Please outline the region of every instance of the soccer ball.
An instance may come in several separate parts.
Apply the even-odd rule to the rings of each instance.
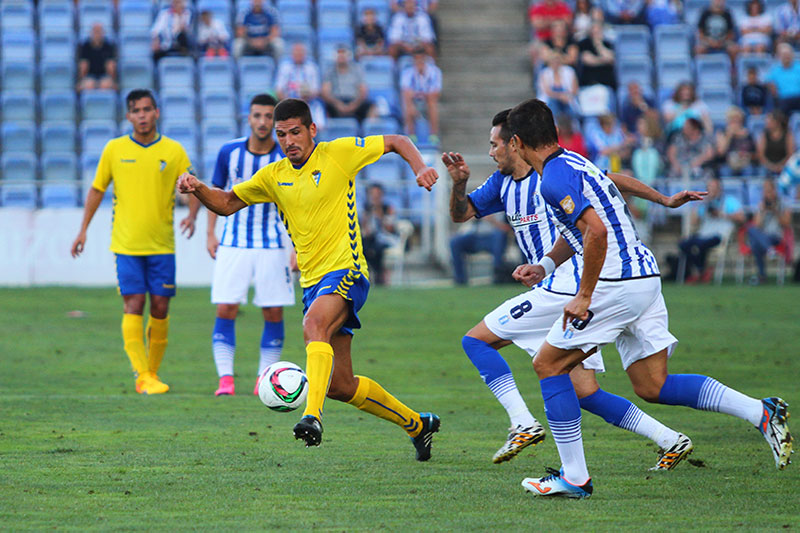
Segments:
[[[273,410],[283,412],[292,411],[298,407],[305,401],[308,390],[308,381],[305,373],[299,366],[291,362],[279,361],[268,366],[261,375],[259,379],[258,396],[265,405]]]

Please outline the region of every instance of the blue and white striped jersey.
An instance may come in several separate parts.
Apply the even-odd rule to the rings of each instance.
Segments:
[[[586,209],[592,207],[608,229],[608,244],[605,261],[599,279],[613,281],[661,275],[653,253],[640,241],[625,201],[612,181],[592,163],[581,155],[560,148],[544,161],[541,192],[557,221],[559,230],[574,250],[583,255],[582,236],[575,223]]]
[[[479,187],[468,196],[472,202],[479,217],[485,216],[496,212],[505,211],[509,223],[513,228],[518,245],[524,254],[528,263],[535,264],[552,248],[558,238],[558,230],[546,204],[541,195],[541,178],[532,169],[528,176],[516,182],[510,175],[505,175],[498,171],[493,174]],[[547,278],[541,282],[538,286],[551,292],[574,295],[577,291],[583,266],[581,256],[575,254],[572,258],[561,265]]]
[[[284,248],[290,245],[290,241],[274,203],[265,203],[251,206],[241,210],[225,218],[225,223],[220,245],[241,248]],[[212,181],[213,185],[225,190],[231,190],[234,185],[250,179],[261,168],[285,157],[277,143],[269,154],[254,154],[247,150],[247,136],[226,142],[220,149]]]

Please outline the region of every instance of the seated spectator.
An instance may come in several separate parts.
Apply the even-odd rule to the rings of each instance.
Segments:
[[[593,146],[596,152],[593,162],[601,169],[618,172],[622,169],[622,163],[630,158],[633,137],[626,137],[613,114],[609,113],[599,117],[599,128],[594,128],[589,135],[589,144]]]
[[[757,142],[757,151],[759,162],[771,177],[778,176],[789,158],[795,151],[795,141],[792,133],[788,128],[788,123],[785,115],[781,111],[775,110],[767,114],[764,129]]]
[[[652,29],[659,25],[674,24],[680,24],[681,20],[682,4],[680,0],[651,0],[647,3],[646,12],[646,18],[648,24]]]
[[[646,24],[645,0],[603,0],[601,4],[609,22],[612,24]]]
[[[776,98],[778,107],[788,116],[794,111],[800,111],[800,63],[794,59],[794,51],[788,43],[782,43],[777,46],[776,54],[778,62],[771,67],[766,77],[766,81],[770,84],[770,89]]]
[[[703,134],[703,125],[698,119],[690,117],[686,119],[680,132],[673,136],[667,150],[667,155],[670,166],[670,176],[675,177],[680,177],[687,174],[691,177],[698,177],[706,173],[704,167],[714,159],[714,152],[712,142]]]
[[[578,92],[578,85],[576,73],[570,66],[562,64],[560,55],[555,54],[551,56],[546,67],[539,72],[537,83],[537,97],[548,105],[555,116],[563,114],[574,116],[578,110],[577,98]]]
[[[200,21],[198,27],[198,45],[200,53],[206,56],[213,57],[213,56],[224,57],[229,56],[230,35],[222,21],[216,19],[211,11],[205,10],[200,13]]]
[[[772,18],[769,14],[765,13],[765,9],[761,0],[750,0],[746,5],[747,15],[741,18],[739,30],[741,35],[739,44],[742,53],[766,53],[769,49],[771,45],[772,23]]]
[[[275,90],[278,99],[291,98],[298,98],[308,102],[314,121],[319,129],[324,128],[325,118],[324,106],[319,99],[320,93],[320,81],[318,65],[308,57],[306,45],[302,43],[294,43],[291,48],[291,58],[281,62],[276,75]]]
[[[551,37],[543,41],[537,42],[535,46],[531,48],[532,54],[532,59],[534,66],[538,66],[538,63],[546,64],[554,54],[560,55],[562,64],[567,65],[573,68],[577,68],[578,52],[577,44],[573,41],[569,35],[569,30],[565,22],[558,20],[553,23],[551,31]]]
[[[433,56],[435,51],[433,45],[435,37],[430,18],[424,11],[417,9],[416,2],[405,2],[402,11],[395,13],[392,17],[388,31],[389,53],[395,58],[412,53],[415,48],[422,47],[428,55]]]
[[[752,167],[756,157],[756,144],[744,124],[745,114],[741,109],[735,106],[731,106],[726,113],[726,125],[724,130],[716,132],[716,154],[720,167],[720,175],[725,176],[745,176],[752,175],[756,170]]]
[[[692,227],[696,229],[691,236],[678,244],[681,254],[685,259],[686,269],[685,274],[687,283],[694,283],[698,281],[709,282],[713,272],[706,268],[706,258],[709,250],[718,245],[729,237],[736,225],[744,222],[744,215],[741,202],[733,196],[724,194],[719,178],[712,177],[707,180],[707,196],[692,213],[691,218]]]
[[[592,3],[588,0],[577,0],[575,4],[575,9],[572,28],[572,36],[574,40],[579,41],[588,36],[591,25],[593,21],[592,16]]]
[[[558,136],[558,144],[563,148],[570,151],[578,153],[584,157],[588,157],[588,151],[583,136],[579,131],[575,131],[572,117],[568,115],[558,115],[556,120]]]
[[[255,56],[268,55],[273,57],[276,61],[282,56],[284,45],[281,35],[278,12],[270,5],[265,5],[264,0],[252,0],[250,9],[240,14],[237,23],[236,30],[237,40],[235,52],[237,56]]]
[[[370,272],[370,282],[383,286],[386,282],[386,275],[384,267],[384,256],[385,250],[397,244],[398,238],[395,229],[395,209],[384,200],[384,189],[379,183],[372,183],[367,188],[367,199],[363,207],[359,209],[359,217],[364,255]]]
[[[405,69],[401,75],[400,86],[402,95],[404,122],[406,131],[416,143],[416,119],[420,116],[426,116],[430,129],[430,136],[428,140],[430,144],[439,145],[439,99],[442,87],[442,80],[441,71],[423,48],[417,48],[413,54],[413,64]]]
[[[116,69],[116,46],[106,38],[103,26],[99,22],[92,25],[90,37],[80,45],[78,69],[78,91],[96,89],[115,89]]]
[[[666,128],[668,137],[681,130],[683,124],[687,118],[695,118],[701,121],[705,131],[713,131],[713,127],[708,106],[701,100],[697,99],[694,85],[689,82],[682,82],[676,88],[671,99],[664,102],[661,109]]]
[[[430,19],[434,35],[434,42],[436,42],[439,34],[439,26],[437,13],[438,11],[439,0],[411,0],[416,3],[418,9],[425,12]],[[391,12],[395,13],[402,10],[405,4],[405,0],[391,0],[390,4]]]
[[[355,117],[361,122],[367,117],[371,108],[371,103],[367,98],[368,90],[364,77],[363,68],[352,60],[350,49],[346,46],[340,46],[337,51],[335,63],[325,74],[322,86],[322,96],[328,116],[336,118],[341,117]]]
[[[544,41],[551,38],[551,30],[552,26],[555,21],[561,21],[565,23],[567,27],[571,26],[572,20],[572,10],[567,2],[560,0],[541,0],[532,4],[528,12],[529,20],[534,32],[534,39],[537,41]]]
[[[186,8],[184,0],[172,0],[170,6],[160,11],[151,29],[153,56],[154,61],[157,62],[163,57],[171,55],[189,56],[191,52],[193,37],[193,19],[192,12]]]
[[[663,164],[661,155],[662,137],[662,132],[657,112],[650,110],[638,119],[636,130],[639,136],[638,146],[634,149],[631,160],[631,166],[634,176],[644,183],[652,187],[658,177],[662,175]],[[650,242],[651,229],[647,215],[652,205],[649,201],[636,197],[626,198],[633,217],[637,230],[642,241],[646,243]]]
[[[762,284],[766,279],[765,257],[769,249],[782,241],[785,230],[791,228],[791,210],[783,206],[774,180],[768,179],[763,182],[762,199],[750,225],[748,226],[747,233],[749,244],[757,266],[758,274],[751,279],[751,284]]]
[[[776,36],[776,42],[780,42],[787,43],[795,47],[800,46],[800,9],[798,5],[798,0],[789,0],[776,8],[774,12],[774,29]]]
[[[698,22],[697,42],[695,50],[695,54],[728,53],[733,63],[738,49],[735,38],[736,34],[736,29],[732,15],[725,5],[725,0],[711,0],[710,6],[703,11]]]
[[[758,75],[758,69],[752,66],[747,68],[746,79],[746,83],[742,85],[741,96],[741,101],[744,108],[749,115],[761,115],[764,111],[768,103],[768,90],[767,86],[760,82]]]
[[[641,116],[654,108],[654,103],[652,98],[645,96],[640,85],[637,81],[630,81],[627,87],[628,91],[621,108],[620,116],[623,129],[626,133],[632,133],[637,131],[637,124]]]
[[[505,270],[504,261],[504,255],[508,241],[508,236],[513,230],[504,218],[493,216],[488,216],[478,220],[464,233],[458,233],[450,239],[450,246],[454,278],[455,284],[464,285],[468,283],[466,264],[466,256],[482,252],[490,252],[493,259],[493,283],[503,283]]]
[[[579,86],[603,85],[612,89],[616,88],[614,44],[603,37],[604,26],[599,23],[593,23],[590,30],[590,35],[578,43],[581,68],[579,76]]]
[[[363,20],[359,25],[356,34],[356,55],[359,59],[364,56],[382,55],[386,55],[385,32],[378,22],[375,10],[371,8],[366,8],[362,14]]]

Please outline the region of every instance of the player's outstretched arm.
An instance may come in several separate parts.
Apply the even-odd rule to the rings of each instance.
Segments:
[[[71,250],[71,254],[73,258],[77,258],[83,251],[86,240],[86,234],[89,225],[104,196],[105,192],[91,187],[88,192],[84,210],[84,215],[79,233],[72,245]]]
[[[453,181],[453,186],[451,190],[450,203],[450,213],[452,221],[457,223],[464,222],[474,217],[477,213],[472,203],[468,200],[466,192],[466,185],[470,175],[470,170],[460,153],[449,152],[442,154],[442,161],[445,165]]]
[[[429,192],[438,179],[438,174],[436,170],[426,165],[417,147],[411,142],[409,138],[403,135],[384,135],[384,153],[394,152],[400,155],[409,164],[416,176],[417,185],[426,188]]]
[[[178,178],[177,187],[180,192],[186,194],[192,194],[206,207],[219,215],[227,216],[247,206],[233,191],[225,191],[218,189],[211,189],[194,176],[188,173],[184,173]]]
[[[622,193],[630,194],[661,205],[671,208],[676,208],[690,201],[701,201],[708,193],[704,191],[693,191],[685,190],[668,197],[659,192],[637,179],[620,173],[609,173],[608,176]]]
[[[527,264],[519,265],[512,274],[513,278],[528,287],[532,287],[537,284],[552,273],[557,267],[574,255],[574,251],[563,237],[559,236],[553,247],[542,259],[538,264]]]

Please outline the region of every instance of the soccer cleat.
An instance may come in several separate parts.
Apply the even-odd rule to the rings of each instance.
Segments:
[[[166,393],[169,389],[168,385],[160,381],[154,373],[150,372],[146,372],[138,377],[136,381],[136,389],[137,393],[150,395],[153,394],[161,394]]]
[[[525,490],[539,496],[559,496],[578,499],[583,499],[588,498],[592,495],[593,487],[591,479],[580,486],[574,485],[563,479],[563,472],[551,468],[547,468],[548,475],[541,478],[526,478],[522,481],[522,485]]]
[[[762,399],[763,413],[761,421],[758,428],[770,446],[775,460],[776,466],[779,470],[785,469],[791,462],[790,456],[793,452],[792,447],[793,440],[788,428],[787,421],[789,417],[788,404],[780,398],[774,397]]]
[[[306,443],[306,447],[317,446],[321,443],[323,429],[320,421],[314,415],[306,415],[295,425],[293,431],[295,439],[301,439]]]
[[[546,432],[542,425],[536,420],[534,425],[529,427],[523,427],[519,425],[515,427],[509,428],[509,433],[506,443],[493,455],[493,463],[498,464],[511,459],[517,455],[520,451],[526,447],[540,443],[545,439]]]
[[[422,429],[416,437],[410,437],[416,451],[416,461],[426,461],[430,459],[431,455],[431,451],[433,434],[439,431],[440,424],[440,420],[438,416],[432,413],[420,413],[420,417],[422,425]]]
[[[692,453],[693,449],[693,444],[690,438],[683,434],[679,434],[677,440],[672,446],[665,450],[660,450],[660,456],[656,465],[650,469],[651,471],[664,470],[672,470],[682,460]]]
[[[233,376],[227,375],[220,377],[218,389],[214,392],[215,396],[230,395],[235,395],[235,389],[234,380]]]

